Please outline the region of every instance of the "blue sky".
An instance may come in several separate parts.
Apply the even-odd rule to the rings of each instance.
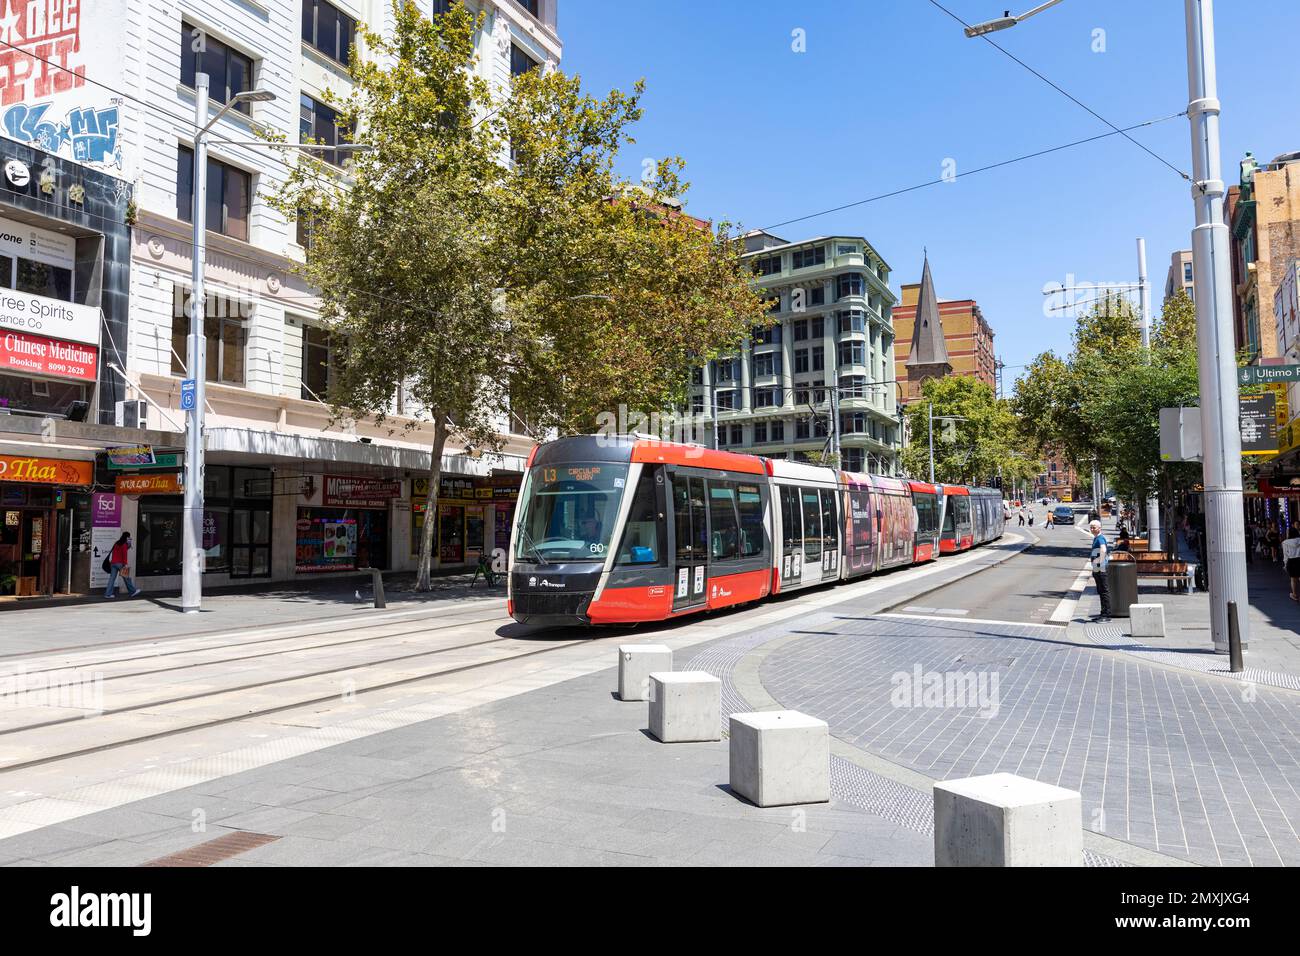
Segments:
[[[659,0],[651,6],[626,0],[560,0],[559,29],[565,45],[564,67],[595,93],[646,79],[645,117],[624,157],[624,174],[638,177],[643,159],[679,154],[687,161],[688,207],[694,215],[760,227],[940,177],[949,158],[961,172],[1105,132],[1109,128],[982,40],[967,40],[958,24],[925,0]],[[1123,137],[1117,137],[775,230],[790,241],[834,233],[866,235],[893,269],[893,285],[919,281],[923,248],[927,246],[940,298],[975,298],[996,332],[996,351],[1006,364],[1007,392],[1024,364],[1044,349],[1068,350],[1071,319],[1043,315],[1043,287],[1071,275],[1086,282],[1136,282],[1136,237],[1145,236],[1157,310],[1171,253],[1189,246],[1194,212],[1186,182]],[[1187,101],[1183,0],[1067,0],[993,39],[1121,128],[1183,111]],[[1218,0],[1216,15],[1225,179],[1234,184],[1246,150],[1265,160],[1300,146],[1300,71],[1295,67],[1300,5],[1293,0]],[[1182,116],[1131,135],[1190,175],[1189,121]],[[1010,0],[942,0],[968,23],[1000,15]],[[791,50],[795,29],[804,31],[806,53]],[[1104,30],[1105,52],[1093,52],[1096,30]],[[1017,14],[1038,0],[1018,0]]]

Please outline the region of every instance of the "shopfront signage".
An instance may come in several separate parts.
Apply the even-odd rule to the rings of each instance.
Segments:
[[[94,466],[92,462],[17,456],[0,455],[0,481],[23,482],[43,484],[74,485],[89,485],[93,483]]]
[[[103,560],[110,555],[113,546],[120,535],[122,519],[122,500],[118,495],[109,493],[95,493],[92,497],[92,513],[90,579],[91,587],[97,589],[105,587],[109,576],[102,568]]]
[[[0,289],[0,328],[56,339],[94,345],[99,345],[100,308],[7,289]]]
[[[402,485],[401,481],[360,477],[326,476],[323,501],[325,506],[351,508],[386,509],[390,500],[401,495]]]
[[[75,240],[72,236],[11,219],[0,217],[0,254],[18,258],[24,258],[50,265],[71,269],[75,267]]]
[[[30,169],[25,163],[16,159],[11,159],[5,163],[5,175],[9,182],[19,189],[25,188],[30,181]]]
[[[155,452],[153,464],[136,464],[132,465],[120,464],[115,464],[110,457],[108,464],[109,470],[145,470],[150,469],[179,470],[183,464],[183,456],[177,453],[159,453]]]
[[[115,489],[118,494],[129,495],[178,494],[182,492],[179,473],[167,473],[150,475],[118,475],[115,480]]]
[[[11,370],[39,376],[53,376],[93,382],[97,377],[98,348],[19,332],[0,330],[0,370]],[[0,315],[0,324],[5,320]]]
[[[110,466],[127,467],[153,466],[156,462],[153,446],[146,444],[127,446],[119,446],[106,449]]]

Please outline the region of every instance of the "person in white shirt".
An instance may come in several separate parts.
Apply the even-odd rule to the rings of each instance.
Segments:
[[[1109,548],[1106,538],[1101,532],[1101,522],[1093,519],[1089,524],[1089,529],[1093,536],[1090,558],[1092,571],[1100,602],[1100,615],[1094,620],[1107,623],[1110,619],[1110,602],[1106,572],[1109,558]]]
[[[1300,586],[1300,529],[1293,526],[1289,531],[1287,537],[1282,543],[1282,552],[1290,584],[1290,599],[1300,603],[1300,595],[1297,590]]]

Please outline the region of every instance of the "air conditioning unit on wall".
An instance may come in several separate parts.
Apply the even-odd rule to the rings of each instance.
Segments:
[[[126,400],[115,402],[115,418],[114,423],[117,427],[133,429],[146,429],[148,425],[148,403],[143,400]]]

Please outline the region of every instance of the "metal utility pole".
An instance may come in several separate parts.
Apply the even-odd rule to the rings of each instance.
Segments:
[[[842,468],[840,460],[841,450],[841,443],[838,394],[838,386],[830,386],[830,405],[832,446],[831,450],[835,460],[835,467]]]
[[[195,125],[198,132],[194,139],[192,185],[192,259],[190,325],[187,347],[187,370],[194,383],[194,406],[188,411],[183,481],[182,612],[198,612],[201,608],[202,575],[205,561],[203,544],[204,496],[204,426],[206,363],[204,268],[205,259],[207,142],[205,134],[208,126],[209,76],[201,72],[195,75]]]
[[[1152,322],[1151,311],[1151,293],[1147,267],[1145,238],[1137,238],[1137,244],[1139,275],[1139,295],[1141,323],[1142,346],[1150,362],[1149,348]],[[1148,538],[1148,549],[1153,552],[1161,549],[1160,510],[1158,493],[1153,492],[1145,499],[1144,506]]]
[[[1219,117],[1212,0],[1185,0],[1189,97],[1188,113],[1192,132],[1193,189],[1196,217],[1192,246],[1196,294],[1197,335],[1203,454],[1203,474],[1211,627],[1215,651],[1227,654],[1229,647],[1228,603],[1233,602],[1241,609],[1249,606],[1246,571],[1239,410],[1232,322],[1233,295],[1228,227],[1223,218],[1225,191],[1221,167]],[[1243,614],[1240,621],[1241,646],[1248,646],[1249,616]]]
[[[933,410],[933,402],[927,402],[928,416],[929,452],[929,481],[933,485],[935,472],[934,463],[933,424],[934,423]]]

